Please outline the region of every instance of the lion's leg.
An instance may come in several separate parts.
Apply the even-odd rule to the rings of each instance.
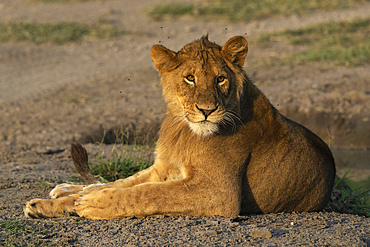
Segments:
[[[78,192],[82,191],[85,186],[83,185],[76,185],[65,183],[57,185],[53,190],[51,190],[49,194],[51,198],[55,199],[57,198],[64,197],[69,195],[78,193]]]
[[[134,175],[124,179],[120,179],[116,181],[110,183],[104,184],[94,184],[87,186],[83,189],[85,193],[90,193],[90,192],[104,189],[113,188],[126,188],[130,187],[144,183],[151,182],[158,182],[162,180],[158,174],[157,169],[159,163],[157,160],[156,163],[150,167],[137,173]],[[102,186],[97,186],[100,185]]]
[[[88,157],[86,149],[79,143],[71,143],[71,156],[74,164],[77,170],[83,179],[89,184],[88,186],[67,184],[66,183],[58,185],[49,193],[50,197],[54,199],[78,193],[83,190],[87,193],[92,191],[99,190],[102,185],[105,188],[121,188],[133,186],[141,183],[148,182],[156,182],[160,180],[155,168],[161,163],[157,160],[153,166],[146,169],[129,178],[125,179],[118,180],[112,183],[104,184],[99,182],[93,175],[89,167],[88,161]]]
[[[154,182],[159,180],[154,165],[128,178],[115,181],[115,182],[104,184],[92,184],[87,186],[66,184],[57,185],[50,193],[51,199],[35,199],[27,202],[24,208],[25,215],[32,218],[64,217],[76,214],[75,211],[74,201],[81,196],[96,191],[112,188],[124,188],[147,182]]]
[[[103,183],[91,184],[86,186],[82,185],[75,185],[66,183],[58,185],[49,193],[50,197],[54,199],[74,194],[82,192],[86,193],[90,193],[90,192],[107,188],[124,188],[147,182],[159,182],[159,177],[156,171],[155,165],[154,165],[142,171],[141,171],[134,175],[125,179],[120,179],[116,181],[108,183]]]
[[[46,218],[61,217],[65,217],[73,215],[77,215],[75,209],[75,201],[82,195],[76,194],[71,195],[55,199],[34,199],[26,203],[23,209],[26,216],[32,218]]]
[[[199,186],[192,183],[188,184],[183,180],[171,181],[153,183],[147,183],[123,189],[117,188],[111,188],[93,192],[82,196],[76,202],[76,213],[80,216],[92,219],[111,219],[130,216],[168,215],[210,216],[213,215],[227,216],[226,217],[238,215],[240,208],[240,191],[232,189],[233,190],[216,190],[211,186]]]

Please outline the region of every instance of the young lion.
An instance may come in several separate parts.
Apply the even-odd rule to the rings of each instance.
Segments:
[[[156,159],[154,165],[128,178],[105,184],[97,184],[88,186],[61,184],[50,192],[52,199],[33,199],[24,206],[25,215],[33,218],[52,217],[62,217],[73,215],[94,219],[111,219],[129,216],[166,215],[212,216],[235,216],[239,214],[287,212],[298,211],[315,211],[322,210],[329,200],[333,185],[335,174],[334,160],[328,147],[321,139],[304,127],[280,115],[264,95],[249,80],[242,68],[248,50],[247,41],[241,36],[233,37],[222,47],[209,41],[207,35],[187,45],[178,52],[174,52],[160,45],[153,46],[151,50],[152,59],[162,76],[161,81],[164,97],[168,107],[165,120],[162,125],[156,151]],[[86,170],[80,171],[89,183],[96,181],[88,170],[86,151],[79,145],[72,145],[72,155],[78,168]]]

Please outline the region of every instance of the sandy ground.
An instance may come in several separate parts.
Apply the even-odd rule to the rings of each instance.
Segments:
[[[327,128],[334,136],[332,148],[358,148],[365,149],[370,147],[370,83],[370,66],[350,68],[315,63],[293,66],[261,67],[265,57],[292,53],[296,48],[289,45],[277,43],[263,49],[257,45],[258,34],[306,26],[331,20],[337,21],[368,17],[370,12],[370,3],[353,9],[323,13],[315,12],[307,16],[293,16],[248,23],[232,23],[196,20],[186,17],[176,20],[152,21],[145,14],[144,7],[167,1],[155,0],[141,0],[134,4],[127,0],[94,1],[64,4],[44,4],[21,0],[1,0],[0,5],[0,21],[56,22],[69,21],[91,24],[101,21],[112,23],[128,33],[118,38],[107,40],[91,40],[63,45],[20,43],[0,43],[0,222],[11,219],[18,220],[21,225],[33,229],[42,228],[48,231],[34,235],[26,233],[16,237],[0,232],[0,245],[12,241],[20,245],[28,243],[38,245],[76,246],[119,245],[178,245],[285,246],[365,246],[370,243],[370,219],[349,214],[319,213],[242,216],[235,219],[215,217],[210,218],[154,217],[139,219],[132,218],[109,221],[94,221],[78,218],[41,220],[28,220],[23,216],[22,207],[27,200],[37,197],[45,198],[51,188],[62,181],[68,181],[73,174],[68,148],[69,142],[95,143],[105,135],[107,144],[115,142],[115,134],[122,130],[127,143],[151,143],[155,140],[165,109],[161,94],[158,75],[153,66],[149,52],[152,45],[160,43],[174,50],[180,49],[183,45],[208,33],[212,41],[222,44],[235,35],[245,35],[250,44],[245,70],[280,111],[294,120],[307,126],[328,142]],[[100,152],[98,145],[88,144],[88,149],[92,156]],[[354,172],[360,175],[369,174],[369,168],[359,168]],[[338,174],[343,175],[346,170],[338,169]]]

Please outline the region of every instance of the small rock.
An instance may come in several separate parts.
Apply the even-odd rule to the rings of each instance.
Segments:
[[[231,223],[228,225],[230,228],[234,228],[240,225],[239,224],[238,222],[233,222],[235,223]]]
[[[218,225],[220,222],[216,220],[210,220],[206,222],[210,225]]]
[[[251,235],[253,238],[268,239],[272,237],[272,236],[271,232],[270,232],[266,230],[253,230],[251,233]]]
[[[202,235],[207,236],[217,236],[217,231],[211,230],[207,231],[203,231],[199,233]]]

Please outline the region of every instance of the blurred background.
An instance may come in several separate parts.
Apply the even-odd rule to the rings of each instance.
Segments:
[[[215,0],[142,0],[138,1],[118,0],[0,0],[0,165],[15,163],[19,165],[32,162],[47,155],[66,152],[70,142],[115,144],[120,143],[153,149],[159,128],[165,112],[158,75],[150,58],[150,47],[155,44],[161,44],[176,52],[186,44],[208,33],[210,40],[222,45],[230,38],[236,35],[245,36],[249,43],[249,51],[245,66],[246,72],[280,112],[318,134],[332,148],[337,164],[338,174],[341,178],[348,172],[349,184],[370,186],[370,0],[231,0],[227,1]]]

